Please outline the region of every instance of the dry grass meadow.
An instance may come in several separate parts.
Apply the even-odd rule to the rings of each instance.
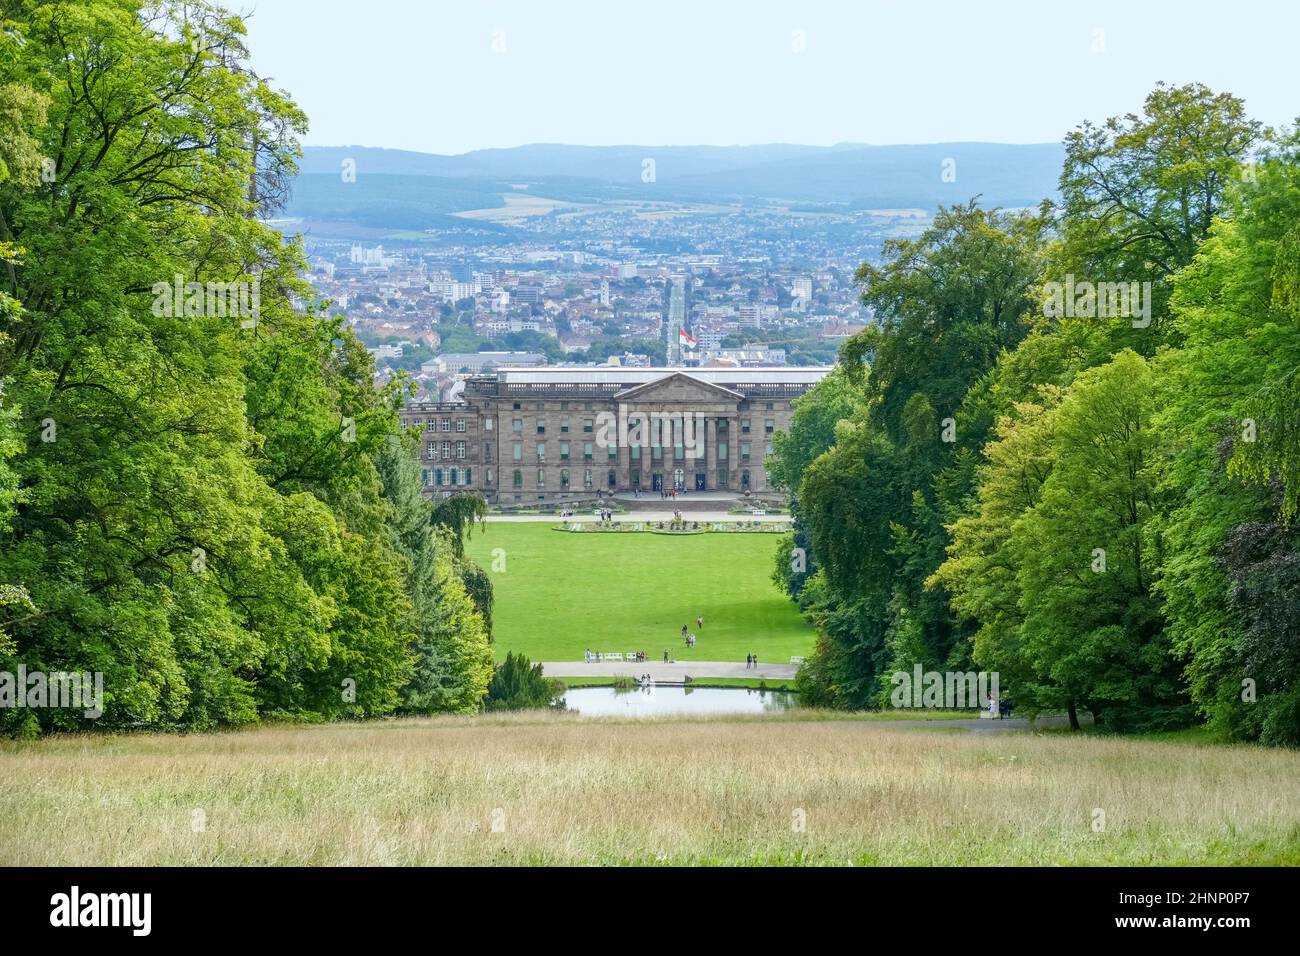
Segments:
[[[368,864],[1300,864],[1300,753],[1273,750],[1046,734],[977,735],[953,729],[921,729],[855,719],[834,719],[806,712],[773,716],[622,721],[536,714],[268,728],[214,735],[137,735],[70,737],[0,744],[0,865],[271,864],[363,865]],[[1105,812],[1104,830],[1093,829],[1097,808]]]

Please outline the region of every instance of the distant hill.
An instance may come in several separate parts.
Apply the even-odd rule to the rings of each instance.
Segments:
[[[892,146],[844,144],[828,147],[776,144],[749,146],[618,146],[600,147],[536,144],[506,149],[491,149],[450,156],[370,147],[307,147],[287,214],[321,222],[343,222],[371,229],[415,230],[463,226],[451,213],[503,205],[501,196],[523,185],[530,194],[579,203],[618,200],[664,200],[677,202],[773,205],[805,205],[842,209],[933,208],[978,197],[985,206],[1024,207],[1055,195],[1064,149],[1058,144],[942,143]],[[343,184],[339,175],[344,159],[356,162],[357,182]],[[945,181],[941,173],[947,160],[955,160],[955,181]],[[644,160],[654,160],[654,182],[643,182]]]
[[[423,175],[447,177],[503,178],[574,177],[640,184],[643,158],[655,159],[659,181],[682,176],[716,173],[863,147],[856,145],[817,147],[784,144],[728,147],[706,146],[673,146],[667,147],[623,146],[595,147],[552,144],[533,144],[510,148],[480,150],[458,155],[444,155],[368,147],[306,147],[301,172],[337,174],[345,157],[356,160],[359,171],[377,174]]]

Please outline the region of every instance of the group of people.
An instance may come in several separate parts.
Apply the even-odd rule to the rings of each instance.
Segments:
[[[758,664],[758,659],[756,654],[747,654],[747,669],[753,668],[757,668]]]
[[[691,648],[695,647],[697,639],[695,633],[689,631],[688,625],[684,624],[681,629],[681,634],[686,647]],[[703,618],[700,614],[697,618],[697,629],[702,631],[703,623]]]

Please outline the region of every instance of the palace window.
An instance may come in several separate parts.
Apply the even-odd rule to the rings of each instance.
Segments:
[[[537,487],[539,490],[545,488],[545,470],[540,467],[537,471]]]
[[[740,445],[740,452],[742,461],[747,463],[750,459],[750,444],[746,442],[742,442]]]
[[[589,490],[593,487],[592,469],[588,468],[584,470],[584,488]]]
[[[513,472],[513,488],[522,488],[523,482],[521,469],[515,469]]]
[[[560,484],[562,489],[567,489],[569,485],[569,469],[562,469],[560,475]]]
[[[466,456],[466,444],[463,440],[456,443],[456,455],[457,459],[464,459]]]
[[[536,447],[537,459],[539,463],[544,463],[546,456],[546,442],[539,442]]]
[[[441,420],[441,430],[444,432],[450,432],[451,428],[451,420],[446,418]]]
[[[590,462],[593,458],[593,443],[588,442],[583,445],[583,452],[584,460]]]
[[[431,460],[437,458],[437,448],[435,442],[428,442],[426,448],[426,457]]]
[[[569,460],[569,442],[559,442],[559,448],[560,460],[564,462]]]
[[[435,470],[435,486],[441,487],[444,483],[443,479],[444,477],[443,470],[440,468]]]
[[[519,442],[515,442],[513,445],[513,460],[517,462],[522,461],[522,455],[523,445]]]
[[[456,432],[466,432],[467,428],[467,423],[465,419],[458,419],[456,422]]]
[[[444,459],[451,459],[451,443],[447,441],[442,442],[441,457]]]

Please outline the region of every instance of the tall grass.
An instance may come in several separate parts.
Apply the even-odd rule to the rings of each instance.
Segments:
[[[536,713],[261,729],[217,735],[69,737],[0,745],[0,864],[412,864],[643,863],[1022,864],[1300,863],[1300,753],[1249,747],[1216,747],[1057,734],[988,734],[910,728],[797,712],[780,716],[625,721]]]

